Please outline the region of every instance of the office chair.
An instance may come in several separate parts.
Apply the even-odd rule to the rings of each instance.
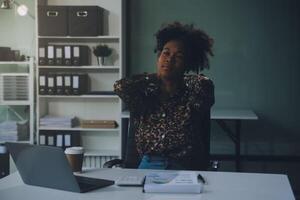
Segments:
[[[207,170],[216,171],[219,166],[219,162],[215,160],[210,162],[210,110],[206,111],[196,112],[192,114],[193,131],[195,132],[195,139],[192,141],[196,142],[193,145],[195,150],[192,153],[193,162],[190,170]],[[104,163],[103,167],[106,168],[118,167],[125,168],[137,168],[140,162],[140,158],[137,151],[134,137],[135,129],[137,128],[133,126],[134,113],[131,113],[129,120],[129,127],[127,136],[124,143],[122,143],[126,146],[125,154],[122,159],[114,159]]]
[[[129,119],[129,125],[128,123],[129,128],[124,132],[127,132],[127,136],[123,139],[125,140],[123,143],[124,147],[121,148],[124,148],[125,146],[125,155],[121,156],[124,158],[122,159],[114,159],[106,162],[103,166],[105,168],[119,167],[124,168],[137,168],[139,164],[140,160],[138,153],[136,149],[135,138],[134,140],[135,127],[132,125],[134,124],[133,121],[134,118],[133,113],[131,113]]]

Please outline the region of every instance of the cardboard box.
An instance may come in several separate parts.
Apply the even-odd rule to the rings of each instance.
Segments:
[[[116,128],[117,126],[117,122],[113,120],[81,120],[80,123],[80,127],[83,128]]]

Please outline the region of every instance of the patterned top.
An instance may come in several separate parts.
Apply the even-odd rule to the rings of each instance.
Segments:
[[[136,128],[135,139],[138,153],[141,155],[145,154],[156,155],[164,155],[176,159],[183,158],[190,155],[192,150],[193,135],[192,130],[191,117],[193,111],[203,111],[211,108],[214,103],[214,86],[212,81],[203,75],[188,75],[184,76],[184,85],[173,95],[162,101],[160,94],[160,84],[156,74],[143,74],[141,75],[136,75],[131,78],[125,78],[116,82],[114,86],[115,91],[125,103],[134,117],[133,122]]]

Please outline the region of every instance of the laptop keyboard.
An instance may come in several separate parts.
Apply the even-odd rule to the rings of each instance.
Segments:
[[[107,186],[115,184],[114,183],[114,181],[107,180],[94,178],[78,176],[75,176],[75,177],[80,188],[82,192],[88,191],[97,188],[99,188]]]
[[[137,175],[124,175],[120,177],[116,180],[116,184],[120,186],[142,186],[144,182],[145,176],[143,175],[139,175],[135,174]]]
[[[86,189],[95,187],[95,185],[90,184],[82,182],[78,182],[80,188],[82,189]]]

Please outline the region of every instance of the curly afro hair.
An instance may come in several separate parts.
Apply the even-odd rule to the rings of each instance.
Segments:
[[[178,22],[174,22],[174,23],[163,25],[158,31],[155,35],[156,39],[156,46],[154,52],[160,54],[163,49],[164,45],[171,40],[175,40],[183,42],[185,50],[185,59],[186,67],[185,71],[187,72],[192,71],[198,73],[205,68],[209,69],[209,60],[208,55],[213,56],[212,48],[213,44],[213,39],[208,36],[205,32],[199,29],[194,28],[194,24],[188,24],[184,25]]]

